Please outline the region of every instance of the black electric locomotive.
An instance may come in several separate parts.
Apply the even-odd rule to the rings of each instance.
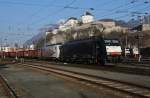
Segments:
[[[82,63],[95,64],[99,64],[103,65],[105,64],[106,56],[106,47],[104,41],[105,40],[101,37],[93,37],[91,38],[79,40],[77,40],[69,41],[63,44],[60,49],[60,60],[64,62],[78,62]]]
[[[147,48],[142,48],[140,49],[140,53],[142,56],[143,57],[150,57],[150,47],[145,47]]]

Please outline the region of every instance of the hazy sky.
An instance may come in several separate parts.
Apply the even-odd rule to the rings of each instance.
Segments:
[[[16,42],[22,43],[26,40],[39,33],[39,29],[44,27],[48,24],[56,24],[59,20],[63,19],[63,20],[68,18],[69,17],[73,16],[79,18],[85,11],[90,9],[91,8],[95,9],[90,12],[95,16],[96,19],[109,18],[117,19],[128,20],[135,17],[131,17],[131,12],[137,12],[137,11],[141,13],[149,12],[150,10],[150,3],[143,3],[149,1],[150,1],[150,0],[0,0],[0,39],[1,39],[3,43],[4,41],[8,43],[12,44]]]

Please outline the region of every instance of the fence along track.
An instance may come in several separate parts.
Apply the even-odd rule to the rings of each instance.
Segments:
[[[61,75],[69,77],[79,79],[77,80],[83,81],[88,83],[98,85],[96,86],[101,86],[109,88],[113,90],[116,90],[121,92],[126,93],[130,95],[136,96],[137,97],[146,98],[150,98],[150,88],[146,87],[144,87],[128,83],[123,82],[110,79],[103,78],[96,76],[94,76],[86,74],[75,72],[67,70],[65,70],[57,68],[50,67],[46,66],[31,64],[22,64],[22,65],[38,69],[49,72],[51,72]]]
[[[5,95],[9,98],[19,98],[15,92],[10,86],[7,82],[5,78],[0,74],[0,84],[2,85]]]

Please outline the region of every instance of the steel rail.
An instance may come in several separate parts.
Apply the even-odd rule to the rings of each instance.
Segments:
[[[6,96],[9,98],[19,98],[15,92],[10,86],[7,82],[6,78],[3,78],[5,77],[0,74],[0,82],[4,91],[5,94],[6,92]]]
[[[52,67],[53,66],[49,66],[48,67],[49,63],[44,63],[43,62],[37,63],[30,63],[28,62],[27,64],[35,65],[38,66],[43,66],[49,68],[59,70],[70,72],[74,73],[77,74],[75,73],[88,76],[97,78],[104,79],[110,81],[116,81],[117,82],[126,84],[138,87],[148,89],[150,89],[150,87],[143,86],[129,82],[126,82],[113,79],[101,77],[100,76],[92,75],[80,72],[81,73],[73,71],[60,68]],[[42,64],[42,65],[40,64],[41,63],[42,63]],[[44,64],[45,64],[47,65],[43,65]]]
[[[124,82],[116,80],[104,78],[103,77],[95,76],[87,74],[81,73],[76,72],[62,69],[58,68],[50,67],[51,66],[46,66],[28,63],[29,64],[23,64],[21,65],[29,67],[34,68],[45,71],[50,72],[61,75],[66,76],[72,78],[74,78],[78,80],[83,81],[88,83],[98,85],[96,86],[101,86],[109,88],[113,90],[119,91],[125,93],[129,94],[130,95],[142,98],[150,98],[150,89],[149,87],[145,87],[134,84]]]

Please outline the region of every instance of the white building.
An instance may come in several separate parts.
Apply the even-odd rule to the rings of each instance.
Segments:
[[[78,22],[77,18],[73,17],[70,17],[65,23],[65,25],[69,26],[73,26],[71,27],[76,26],[77,26]]]
[[[77,18],[73,17],[71,17],[67,20],[65,20],[67,21],[59,26],[59,30],[64,31],[65,31],[71,28],[72,27],[73,27],[77,26],[79,22],[78,22]]]
[[[84,14],[84,15],[81,16],[81,20],[83,24],[93,22],[94,21],[94,17],[90,12],[86,11]]]

